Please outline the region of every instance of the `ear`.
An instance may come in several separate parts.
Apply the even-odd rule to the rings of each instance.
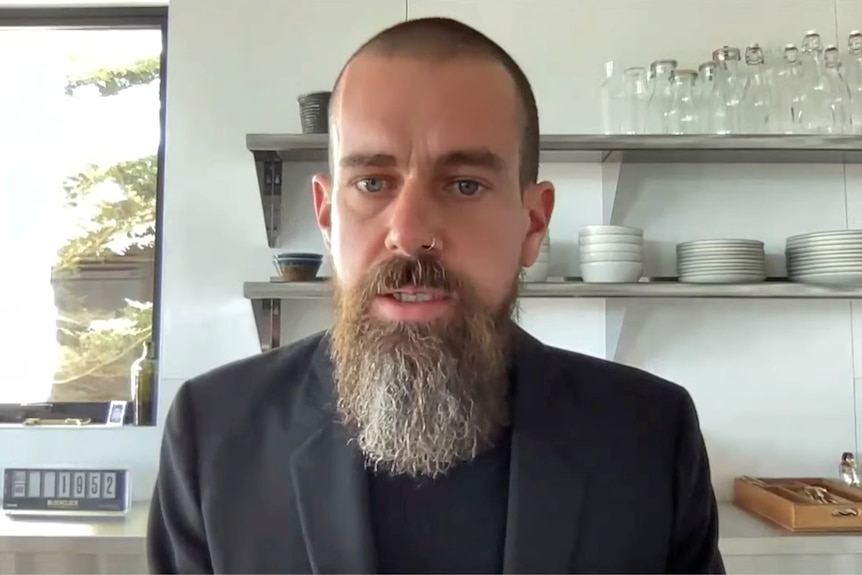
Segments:
[[[521,261],[521,267],[529,267],[534,264],[540,252],[542,242],[547,233],[555,202],[555,190],[552,183],[546,181],[530,185],[524,192],[524,207],[527,213],[528,221],[528,231],[522,246]]]
[[[331,228],[332,224],[331,217],[332,195],[332,189],[331,178],[325,174],[316,174],[312,179],[313,202],[317,223],[322,235],[327,251],[331,251]]]

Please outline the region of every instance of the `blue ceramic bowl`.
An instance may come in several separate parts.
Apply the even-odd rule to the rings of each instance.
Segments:
[[[297,253],[285,253],[273,255],[273,262],[279,277],[285,281],[314,281],[322,264],[323,257],[319,254]]]
[[[323,255],[314,253],[292,252],[287,252],[273,255],[274,261],[315,261],[322,262],[323,258]]]

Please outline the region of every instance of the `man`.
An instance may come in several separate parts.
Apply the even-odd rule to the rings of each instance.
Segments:
[[[525,75],[501,48],[473,29],[446,18],[408,21],[378,34],[350,59],[336,83],[330,109],[331,177],[320,175],[312,181],[316,217],[334,264],[336,317],[333,330],[268,353],[236,362],[190,380],[180,389],[168,416],[148,536],[151,568],[163,573],[512,573],[516,572],[717,573],[725,571],[717,546],[717,513],[707,457],[692,400],[685,389],[637,370],[543,345],[514,324],[519,271],[535,262],[554,207],[554,188],[538,180],[538,118],[534,97]]]

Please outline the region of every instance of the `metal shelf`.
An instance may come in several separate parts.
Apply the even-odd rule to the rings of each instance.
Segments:
[[[862,138],[856,135],[587,135],[550,134],[541,136],[540,145],[543,161],[582,162],[606,161],[616,153],[623,162],[683,162],[808,163],[862,162]],[[297,162],[302,161],[327,161],[328,134],[247,134],[247,147],[259,161]]]
[[[593,284],[580,281],[553,281],[545,283],[525,283],[521,285],[520,298],[576,298],[609,299],[666,299],[670,298],[703,299],[775,299],[798,300],[837,299],[862,299],[862,288],[834,288],[789,282],[784,278],[772,278],[762,283],[725,285],[713,284],[683,284],[673,278],[654,278],[637,283],[623,284]],[[282,301],[290,300],[328,299],[332,294],[330,284],[325,281],[311,282],[245,282],[243,288],[244,297],[251,301],[263,351],[282,345],[280,336]]]
[[[862,137],[847,135],[584,135],[551,134],[540,137],[541,160],[545,162],[600,163],[608,167],[609,174],[619,175],[619,165],[625,163],[862,163]],[[328,134],[246,134],[246,146],[253,154],[256,164],[259,187],[269,247],[277,246],[281,218],[282,196],[282,168],[284,162],[326,162],[328,150]]]
[[[790,282],[780,278],[760,283],[724,285],[718,284],[685,284],[670,278],[624,284],[602,284],[577,281],[561,281],[542,283],[522,283],[520,297],[531,298],[698,298],[721,299],[853,299],[862,298],[862,288],[831,288]],[[316,299],[330,297],[331,291],[327,281],[313,282],[245,282],[244,287],[244,297],[251,300],[274,299]]]

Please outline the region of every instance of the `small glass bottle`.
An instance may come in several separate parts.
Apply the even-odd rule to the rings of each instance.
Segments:
[[[153,343],[150,339],[144,343],[141,356],[133,362],[130,372],[131,378],[133,417],[134,425],[139,426],[155,425],[155,408],[154,404],[156,375],[156,362]]]

